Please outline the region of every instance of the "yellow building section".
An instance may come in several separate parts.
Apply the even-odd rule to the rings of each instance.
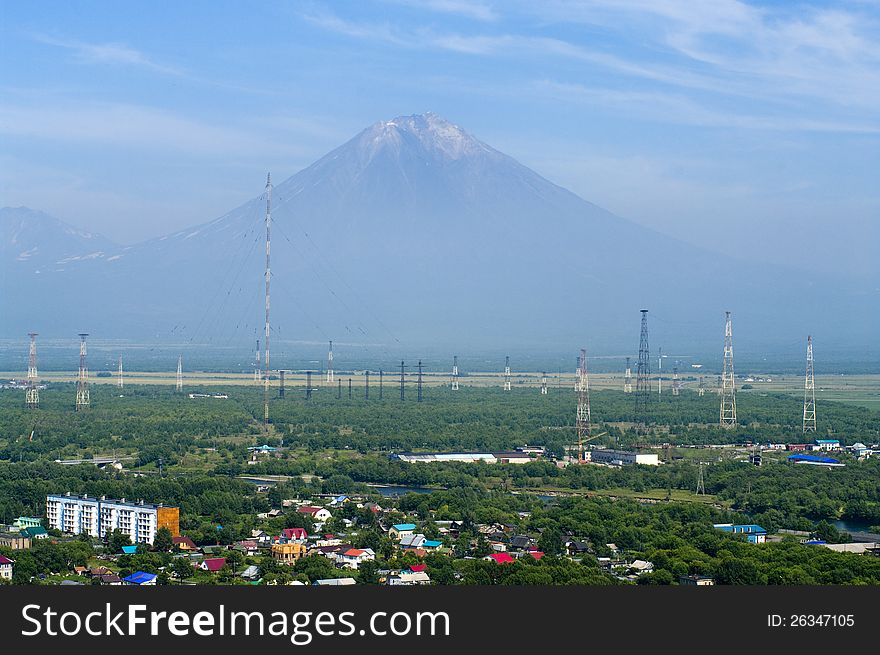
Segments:
[[[171,532],[172,536],[180,536],[179,519],[179,507],[159,507],[157,510],[157,530],[163,527],[165,527]]]
[[[274,544],[271,549],[273,559],[280,563],[289,564],[293,564],[298,559],[306,555],[307,549],[304,545],[297,543],[289,543],[285,544]]]

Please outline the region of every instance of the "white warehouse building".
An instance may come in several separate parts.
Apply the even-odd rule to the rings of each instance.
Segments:
[[[638,464],[655,466],[659,465],[659,456],[655,453],[645,453],[633,451],[627,451],[611,449],[594,449],[590,451],[591,457],[592,462],[596,463],[616,465],[627,465]]]
[[[162,527],[167,527],[174,536],[179,536],[179,508],[144,503],[144,501],[128,502],[124,499],[115,500],[104,497],[94,497],[73,495],[69,493],[61,495],[48,495],[46,501],[47,526],[68,534],[78,534],[85,533],[94,537],[107,538],[113,530],[117,529],[128,535],[133,543],[153,543],[157,530]]]

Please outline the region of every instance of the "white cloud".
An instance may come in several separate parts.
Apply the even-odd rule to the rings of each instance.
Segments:
[[[440,13],[456,14],[469,18],[482,21],[491,21],[496,20],[498,16],[491,6],[477,0],[387,0],[387,1],[412,7]]]
[[[76,40],[57,38],[41,34],[33,35],[34,40],[45,44],[60,47],[72,51],[79,60],[90,63],[130,66],[142,68],[166,75],[178,76],[183,74],[180,69],[158,63],[142,52],[121,43],[89,43]]]

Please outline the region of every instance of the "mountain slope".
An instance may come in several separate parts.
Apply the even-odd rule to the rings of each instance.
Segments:
[[[841,339],[865,339],[877,323],[840,320],[865,314],[863,289],[843,293],[827,280],[809,280],[761,265],[747,267],[658,234],[613,215],[558,186],[432,113],[378,122],[273,189],[272,308],[275,339],[327,339],[380,342],[398,350],[405,344],[566,347],[588,341],[594,349],[619,348],[637,343],[638,310],[648,306],[680,344],[717,343],[724,309],[733,309],[738,333],[757,339],[800,340],[806,330],[834,332]],[[20,268],[35,292],[15,302],[3,331],[23,332],[35,321],[47,322],[40,331],[100,324],[108,335],[233,344],[247,343],[262,331],[262,282],[265,197],[259,197],[208,223],[99,257],[71,261],[63,272],[35,275]],[[31,297],[57,299],[59,312],[47,313]],[[75,294],[85,283],[90,293]]]

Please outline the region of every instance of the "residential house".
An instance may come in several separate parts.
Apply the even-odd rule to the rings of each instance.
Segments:
[[[685,576],[679,576],[679,585],[686,586],[715,586],[715,581],[713,577],[701,575],[689,575]]]
[[[178,536],[176,537],[172,537],[172,541],[177,550],[181,552],[193,552],[199,550],[191,538],[183,536]]]
[[[197,566],[202,570],[217,573],[226,565],[226,559],[222,557],[217,558],[206,558]]]
[[[442,541],[436,540],[425,540],[422,545],[423,548],[430,551],[439,549],[442,545]]]
[[[484,560],[493,561],[498,564],[512,563],[514,560],[512,556],[508,553],[504,552],[505,553],[495,553],[488,555],[483,558]]]
[[[22,529],[20,532],[20,536],[29,538],[31,540],[48,538],[49,534],[45,528],[41,526],[30,526]]]
[[[308,534],[304,528],[296,527],[294,528],[286,528],[282,530],[282,535],[283,539],[289,542],[292,541],[305,542],[308,538]]]
[[[359,565],[366,561],[375,560],[375,552],[371,549],[357,549],[353,548],[343,552],[336,554],[336,564],[343,568],[358,569]]]
[[[251,556],[258,554],[259,550],[259,544],[254,540],[243,540],[235,543],[233,549],[243,553],[246,555]]]
[[[416,529],[416,525],[412,523],[402,523],[393,525],[389,530],[389,536],[393,539],[400,540],[402,537],[412,535]]]
[[[124,578],[124,582],[128,584],[142,586],[155,586],[157,575],[140,571],[132,573],[129,577]]]
[[[19,533],[5,533],[0,535],[0,545],[15,550],[25,550],[31,548],[31,537],[23,536]]]
[[[13,574],[13,569],[14,561],[0,554],[0,578],[5,579],[11,579]]]
[[[840,441],[836,439],[816,439],[815,442],[814,450],[829,451],[840,450]]]
[[[532,540],[528,536],[522,535],[516,535],[511,537],[509,541],[509,546],[511,550],[527,550],[532,543]]]
[[[410,533],[400,538],[399,543],[399,547],[404,550],[414,549],[423,547],[427,539],[423,534],[414,534]]]
[[[345,502],[349,502],[348,496],[342,495],[332,499],[330,504],[333,506],[338,506],[344,504]]]
[[[427,585],[431,583],[428,573],[424,571],[411,571],[402,571],[398,573],[393,573],[387,576],[385,584],[391,586],[404,586]]]
[[[342,586],[355,585],[356,581],[350,577],[346,577],[342,578],[338,578],[322,579],[317,580],[312,584],[315,586]]]
[[[294,564],[296,560],[306,555],[307,549],[303,544],[296,542],[283,543],[273,544],[271,548],[272,558],[281,563],[290,565]]]
[[[260,571],[258,566],[254,565],[250,565],[242,571],[239,575],[244,579],[253,581],[260,579]]]
[[[544,552],[536,550],[530,550],[529,552],[528,550],[528,555],[532,556],[535,560],[541,560],[545,554]]]
[[[315,522],[324,522],[332,518],[331,512],[325,508],[312,506],[304,506],[297,508],[297,512],[310,516]]]
[[[729,523],[724,524],[712,524],[716,529],[735,534],[744,535],[750,543],[760,544],[765,543],[766,539],[767,531],[759,525],[753,524],[744,524],[740,525]]]
[[[92,578],[99,580],[101,585],[116,586],[123,586],[123,580],[117,575],[112,573],[108,573]]]

